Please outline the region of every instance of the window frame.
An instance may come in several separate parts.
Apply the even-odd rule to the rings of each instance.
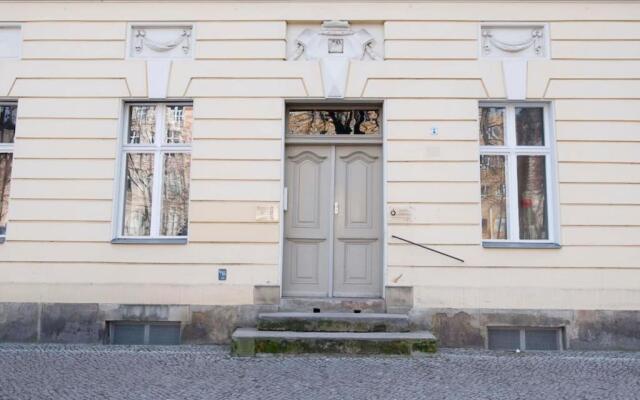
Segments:
[[[359,101],[342,103],[328,102],[293,101],[285,103],[284,134],[284,140],[289,144],[337,143],[350,144],[379,144],[383,142],[384,138],[384,108],[382,103],[374,101],[370,102]],[[375,135],[293,135],[288,133],[289,129],[290,112],[301,111],[349,111],[351,110],[376,110],[378,113],[378,118],[379,134]]]
[[[517,331],[519,339],[519,350],[524,351],[563,351],[567,350],[566,335],[566,326],[526,326],[516,325],[512,326],[506,325],[487,325],[486,328],[485,345],[485,349],[493,351],[512,351],[514,350],[500,349],[492,349],[490,345],[490,335],[491,331],[505,330],[510,331]],[[532,350],[527,348],[526,343],[526,333],[529,331],[543,331],[541,330],[555,332],[556,338],[557,349],[553,350]]]
[[[12,143],[0,143],[0,153],[4,154],[6,153],[12,155],[11,166],[11,175],[13,175],[13,167],[14,159],[13,157],[14,153],[17,130],[18,118],[16,118],[16,127],[14,133],[14,139]],[[0,101],[0,106],[15,106],[17,111],[18,105],[18,101],[8,101]],[[7,222],[7,227],[4,234],[0,234],[0,245],[6,241],[6,232],[8,229],[8,220]],[[12,177],[10,175],[9,192],[10,194]],[[7,204],[7,211],[9,207],[9,201]],[[9,198],[10,201],[10,195]]]
[[[191,215],[188,211],[187,222],[187,236],[166,236],[160,235],[162,200],[162,189],[164,174],[163,154],[170,153],[181,153],[188,154],[191,158],[193,142],[193,131],[190,143],[164,143],[166,136],[166,126],[165,111],[167,106],[193,106],[193,102],[188,100],[170,101],[142,101],[125,102],[123,108],[122,126],[118,140],[116,204],[114,230],[112,243],[133,243],[184,244],[188,242],[188,236]],[[128,153],[154,154],[153,182],[151,210],[150,235],[146,236],[128,236],[123,234],[124,224],[126,165]],[[133,144],[127,143],[131,108],[135,106],[149,106],[154,105],[156,110],[154,143],[142,144]],[[189,185],[189,209],[191,201],[191,185]],[[189,179],[191,182],[191,170]]]
[[[152,326],[171,326],[178,327],[178,343],[170,344],[164,344],[159,346],[173,346],[182,344],[182,336],[183,324],[179,321],[146,321],[124,320],[115,320],[111,321],[107,321],[108,331],[108,336],[106,339],[106,343],[110,345],[119,346],[144,345],[145,346],[158,346],[158,344],[151,344],[150,330]],[[144,335],[142,344],[115,344],[116,330],[120,325],[134,325],[143,326]]]
[[[508,237],[504,239],[482,239],[482,247],[507,247],[558,248],[559,229],[557,200],[558,186],[556,168],[556,142],[552,127],[552,116],[550,103],[545,102],[517,101],[512,102],[479,102],[479,109],[488,107],[505,108],[504,131],[504,144],[499,146],[493,145],[481,145],[479,127],[478,125],[479,163],[481,156],[488,155],[504,156],[506,163],[506,177],[507,229]],[[535,240],[531,239],[520,239],[518,192],[517,157],[523,155],[535,156],[540,155],[545,156],[545,169],[548,239]],[[516,118],[515,108],[542,108],[543,112],[544,146],[517,146]],[[482,183],[480,179],[480,194],[482,190]],[[480,198],[481,206],[482,208],[482,198]]]

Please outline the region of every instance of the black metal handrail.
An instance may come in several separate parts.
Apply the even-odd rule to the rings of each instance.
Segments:
[[[408,243],[422,248],[439,254],[456,260],[464,263],[464,260],[448,254],[431,248],[427,246],[417,243],[411,241],[397,236],[392,234],[392,238],[394,238]]]

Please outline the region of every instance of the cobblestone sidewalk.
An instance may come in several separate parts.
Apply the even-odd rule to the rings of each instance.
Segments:
[[[0,345],[0,400],[25,399],[151,399],[155,400],[182,399],[421,399],[489,400],[516,399],[537,400],[640,399],[640,353],[582,352],[536,353],[519,354],[461,350],[443,350],[436,355],[416,358],[388,357],[330,357],[314,356],[250,358],[242,359],[229,357],[227,347],[203,346],[149,347],[39,345]]]

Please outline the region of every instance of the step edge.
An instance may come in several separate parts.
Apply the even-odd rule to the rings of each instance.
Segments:
[[[352,340],[377,340],[381,341],[400,340],[432,340],[437,341],[437,338],[429,331],[391,332],[315,332],[293,331],[261,331],[254,328],[238,328],[232,335],[232,339],[275,339],[294,340],[317,339]]]
[[[338,312],[324,313],[294,312],[272,312],[268,313],[262,313],[258,314],[258,318],[273,319],[282,319],[286,318],[291,319],[305,318],[312,319],[323,319],[327,318],[344,319],[373,319],[377,318],[389,320],[408,320],[409,316],[405,314],[395,313],[396,314],[378,313],[342,313]]]

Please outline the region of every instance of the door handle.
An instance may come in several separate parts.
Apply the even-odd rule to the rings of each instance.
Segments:
[[[288,208],[288,188],[286,187],[284,187],[283,194],[283,211],[285,211],[286,212]]]
[[[336,202],[334,204],[334,215],[339,215],[339,204],[340,203]]]

